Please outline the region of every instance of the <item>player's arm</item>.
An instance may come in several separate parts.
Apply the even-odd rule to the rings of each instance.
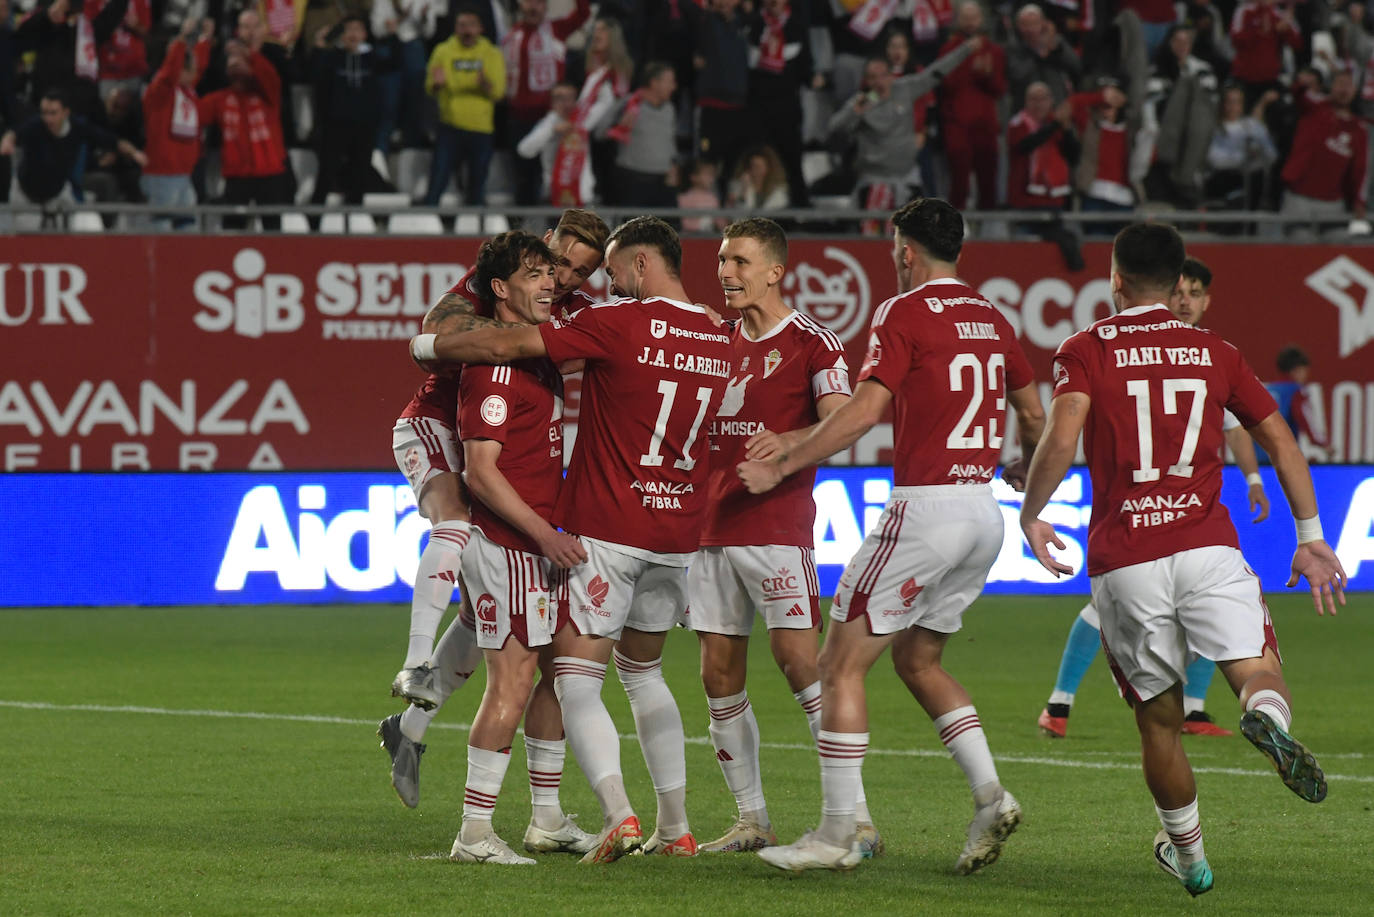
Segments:
[[[465,475],[469,491],[486,506],[537,544],[542,554],[560,568],[567,568],[586,561],[587,555],[579,541],[572,536],[558,531],[529,506],[521,497],[497,466],[502,447],[499,441],[487,439],[465,439],[463,443],[466,466]]]
[[[1069,391],[1054,397],[1047,422],[1034,450],[1027,477],[1020,519],[1023,533],[1035,556],[1044,567],[1056,575],[1073,575],[1073,568],[1054,560],[1048,549],[1050,543],[1062,550],[1066,547],[1056,534],[1052,525],[1039,519],[1039,515],[1071,466],[1091,403],[1089,396],[1082,392]]]
[[[1249,434],[1269,455],[1295,521],[1298,544],[1292,562],[1292,575],[1287,584],[1290,588],[1298,583],[1300,576],[1308,580],[1315,608],[1321,614],[1326,610],[1336,614],[1335,602],[1345,605],[1344,590],[1348,578],[1338,558],[1323,538],[1315,494],[1308,465],[1290,429],[1277,410],[1251,429]]]
[[[488,327],[466,332],[431,333],[418,335],[410,341],[411,356],[418,361],[432,361],[487,364],[502,364],[520,359],[547,355],[545,345],[538,326],[516,326],[512,327]]]
[[[819,420],[817,424],[795,430],[780,433],[764,430],[745,440],[746,459],[764,461],[775,457],[794,447],[809,435],[826,418],[850,400],[851,396],[847,394],[832,393],[821,397],[815,405]]]
[[[456,293],[450,292],[441,297],[427,312],[422,325],[422,331],[426,333],[442,333],[471,331],[480,328],[515,328],[523,326],[515,323],[508,323],[476,315],[475,305],[468,299]]]
[[[815,464],[838,451],[849,447],[877,423],[892,400],[892,394],[882,383],[869,379],[859,383],[854,395],[812,428],[808,434],[791,448],[766,461],[744,461],[737,466],[737,474],[751,493],[761,493],[772,489],[787,475]]]
[[[1251,523],[1257,523],[1269,518],[1270,506],[1258,468],[1258,463],[1252,438],[1240,425],[1224,430],[1225,439],[1235,458],[1235,463],[1245,476],[1248,487],[1249,510],[1255,515]]]
[[[1035,450],[1043,435],[1046,421],[1045,413],[1040,400],[1038,388],[1034,382],[1008,393],[1008,398],[1016,415],[1018,428],[1018,438],[1022,453],[1018,460],[1005,468],[1001,478],[1018,492],[1024,490],[1026,482],[1026,471],[1032,461]]]

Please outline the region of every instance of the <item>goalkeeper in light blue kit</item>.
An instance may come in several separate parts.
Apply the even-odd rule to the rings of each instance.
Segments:
[[[1054,738],[1065,738],[1068,720],[1077,690],[1101,647],[1100,625],[1096,609],[1090,602],[1083,607],[1071,628],[1063,652],[1054,689],[1046,706],[1039,715],[1038,726],[1044,735]],[[1215,662],[1202,656],[1187,667],[1184,684],[1185,734],[1231,737],[1232,732],[1217,725],[1205,710],[1205,698],[1215,672]],[[1251,522],[1262,522],[1269,515],[1269,504],[1258,469],[1254,441],[1229,411],[1224,419],[1224,435],[1237,465],[1247,477],[1249,510],[1255,514]],[[1212,273],[1204,263],[1194,258],[1184,260],[1180,282],[1168,304],[1169,310],[1181,321],[1197,326],[1210,305]]]

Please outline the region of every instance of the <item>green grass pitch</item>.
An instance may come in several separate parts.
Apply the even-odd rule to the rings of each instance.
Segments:
[[[427,737],[418,810],[405,810],[388,786],[388,761],[373,735],[378,719],[399,709],[387,688],[403,655],[408,609],[396,606],[147,609],[13,610],[0,612],[0,912],[7,914],[882,914],[1222,914],[1329,915],[1374,913],[1374,750],[1368,669],[1374,626],[1369,595],[1356,595],[1336,619],[1318,619],[1303,595],[1270,598],[1295,700],[1295,731],[1319,756],[1331,782],[1328,800],[1311,806],[1291,794],[1243,738],[1185,740],[1199,778],[1205,842],[1216,877],[1215,890],[1195,901],[1154,866],[1149,845],[1158,825],[1139,770],[1133,723],[1099,658],[1088,674],[1065,741],[1042,739],[1034,721],[1052,685],[1062,643],[1080,602],[1070,599],[982,598],[947,651],[947,666],[971,690],[1004,780],[1024,805],[1025,820],[996,864],[968,878],[952,872],[972,808],[967,785],[885,659],[868,678],[873,746],[864,768],[870,803],[888,851],[851,874],[784,875],[749,854],[674,860],[635,857],[604,867],[581,867],[569,856],[550,856],[525,869],[453,864],[445,859],[462,811],[466,731],[481,694],[480,675],[450,702]],[[765,790],[778,835],[789,842],[819,818],[819,770],[807,727],[761,640],[755,640],[750,687],[762,734]],[[707,714],[691,634],[671,634],[664,666],[687,725],[690,817],[699,840],[711,839],[733,822],[734,808],[706,739]],[[518,741],[494,824],[517,847],[530,810],[522,749]],[[626,739],[621,752],[632,799],[651,829],[653,798],[637,745]],[[570,756],[563,786],[563,805],[593,827],[596,803]],[[1239,718],[1235,700],[1218,677],[1208,707],[1225,724]],[[623,692],[612,678],[604,694],[623,735],[633,730]]]

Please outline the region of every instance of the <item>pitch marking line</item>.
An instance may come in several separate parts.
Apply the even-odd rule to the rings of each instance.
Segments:
[[[175,709],[129,705],[61,704],[7,700],[0,700],[0,707],[41,711],[131,714],[255,720],[374,727],[376,720],[318,715],[196,709]],[[997,763],[1026,764],[1085,769],[1139,771],[1139,761],[1124,762],[1075,760],[1032,755],[1003,754],[995,756]],[[867,755],[915,758],[948,758],[948,751],[928,749],[887,749],[870,747]],[[1273,770],[1199,766],[1193,768],[1194,773],[1273,778]],[[811,744],[760,742],[760,748],[783,751],[815,751]],[[1374,783],[1374,776],[1327,774],[1328,780]],[[472,727],[469,723],[436,723],[429,728],[467,732]],[[685,742],[691,745],[711,745],[709,737],[687,736]],[[1365,758],[1362,753],[1322,755],[1322,758]],[[634,734],[620,734],[621,741],[638,742]]]

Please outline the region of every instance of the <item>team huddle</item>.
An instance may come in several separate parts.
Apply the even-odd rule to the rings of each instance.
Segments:
[[[1072,573],[1049,553],[1058,536],[1038,516],[1073,459],[1081,432],[1094,486],[1087,563],[1108,660],[1139,724],[1146,776],[1164,829],[1155,839],[1156,861],[1195,895],[1211,887],[1191,770],[1182,749],[1184,671],[1198,657],[1215,660],[1245,709],[1240,727],[1300,797],[1319,802],[1326,784],[1313,756],[1289,734],[1290,700],[1258,582],[1242,560],[1220,493],[1223,411],[1230,411],[1270,455],[1298,525],[1293,579],[1307,577],[1319,612],[1343,600],[1344,572],[1321,534],[1308,468],[1274,403],[1233,347],[1168,312],[1185,255],[1171,227],[1139,224],[1122,231],[1114,247],[1111,284],[1119,313],[1066,340],[1054,362],[1055,393],[1047,420],[1031,368],[1008,321],[955,272],[965,230],[959,213],[943,201],[918,198],[892,215],[898,294],[875,311],[867,355],[854,383],[837,336],[783,302],[787,236],[772,220],[748,218],[726,227],[717,262],[727,321],[686,296],[677,232],[656,217],[633,218],[612,231],[590,211],[572,210],[543,238],[515,230],[483,242],[474,267],[430,312],[410,354],[430,375],[397,421],[392,446],[432,531],[417,571],[407,658],[391,689],[410,704],[379,727],[401,801],[416,806],[423,734],[444,701],[485,661],[486,688],[471,729],[462,821],[450,858],[497,864],[534,864],[493,832],[492,817],[522,717],[532,804],[524,851],[581,853],[583,862],[609,862],[631,853],[674,856],[753,851],[779,869],[850,869],[884,849],[860,776],[869,741],[865,676],[890,646],[894,666],[968,780],[975,809],[955,870],[966,874],[993,863],[1022,818],[1021,805],[1001,783],[973,700],[941,663],[944,646],[983,587],[1003,541],[1002,515],[991,489],[1012,412],[1022,457],[1002,477],[1025,494],[1021,526],[1038,560],[1054,573]],[[773,656],[809,723],[821,765],[823,804],[818,828],[780,846],[769,819],[759,768],[759,731],[746,688],[746,654],[756,612],[762,614]],[[855,442],[890,411],[894,429],[894,488],[881,516],[840,579],[823,648],[813,537],[814,465]],[[683,718],[660,669],[665,635],[680,624],[697,633],[713,744],[739,818],[719,839],[698,845],[687,818]],[[625,790],[617,732],[600,694],[611,660],[626,691],[656,798],[654,830],[647,836]],[[559,788],[569,745],[601,805],[601,825],[586,832],[561,810]],[[563,479],[563,375],[582,372],[577,438]],[[602,266],[616,298],[596,303],[577,289]],[[461,576],[463,609],[434,640]]]

